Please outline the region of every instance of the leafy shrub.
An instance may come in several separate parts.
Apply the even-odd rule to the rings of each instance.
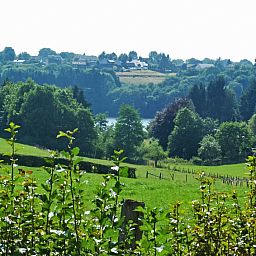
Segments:
[[[196,165],[202,165],[203,164],[203,160],[199,157],[192,157],[191,162]]]

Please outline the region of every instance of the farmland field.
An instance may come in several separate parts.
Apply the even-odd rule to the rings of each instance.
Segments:
[[[170,73],[164,74],[162,73],[149,70],[132,70],[134,71],[121,72],[117,72],[116,74],[119,78],[121,83],[125,84],[129,84],[140,85],[151,83],[156,84],[158,84],[162,82],[169,77],[174,76],[175,76],[175,73]]]
[[[247,177],[245,165],[244,163],[224,166],[200,166],[179,164],[168,166],[168,168],[156,168],[149,166],[128,164],[124,163],[123,165],[136,168],[137,179],[132,179],[121,177],[121,180],[125,185],[120,197],[127,199],[132,199],[145,202],[148,207],[160,207],[167,208],[172,204],[179,200],[182,204],[182,208],[187,211],[188,215],[191,210],[191,202],[200,197],[200,182],[197,180],[198,174],[184,173],[171,170],[175,167],[180,170],[193,170],[198,173],[203,171],[207,173],[217,173],[220,175],[229,175],[243,177]],[[90,209],[92,203],[91,202],[94,196],[98,186],[103,182],[103,175],[90,173],[85,173],[83,178],[86,182],[84,189],[85,190],[87,205]],[[231,192],[236,189],[242,201],[247,189],[246,184],[236,186],[234,185],[223,184],[221,180],[216,179],[213,184],[214,188],[218,191],[223,192]],[[41,183],[45,183],[48,178],[49,180],[49,175],[43,168],[17,167],[15,172],[18,173],[18,168],[33,170],[33,175],[37,181],[39,191],[41,191]],[[42,156],[48,156],[48,151],[21,144],[17,144],[18,153],[23,154],[28,154]],[[111,165],[111,161],[87,158],[83,158],[84,160],[95,163]],[[0,152],[6,152],[10,149],[8,144],[2,139],[0,141]],[[163,179],[159,179],[160,173]],[[149,173],[148,178],[146,178],[147,172]],[[0,171],[1,173],[4,167],[4,165]]]

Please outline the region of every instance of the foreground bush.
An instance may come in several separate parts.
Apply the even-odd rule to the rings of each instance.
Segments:
[[[73,146],[75,131],[60,132],[57,138],[67,140],[67,148],[60,153],[68,162],[64,165],[56,164],[57,153],[53,151],[48,161],[49,167],[44,167],[48,177],[47,182],[39,185],[33,177],[31,171],[20,169],[17,164],[15,144],[16,136],[19,126],[12,123],[6,130],[10,135],[9,143],[11,148],[9,155],[11,163],[10,168],[2,167],[0,181],[0,255],[7,255],[162,255],[256,255],[256,176],[255,172],[256,164],[256,157],[252,156],[248,158],[248,167],[250,174],[249,188],[246,204],[241,206],[235,191],[231,194],[214,192],[213,181],[205,177],[203,173],[199,175],[201,198],[192,202],[194,215],[188,220],[180,214],[180,203],[171,206],[169,211],[163,211],[159,209],[148,209],[144,207],[138,207],[137,211],[141,213],[139,223],[142,236],[134,246],[134,230],[137,224],[128,221],[125,228],[123,218],[119,218],[121,205],[119,198],[123,185],[120,180],[121,163],[124,159],[121,151],[115,151],[114,162],[117,175],[106,175],[100,185],[93,201],[94,207],[89,211],[86,205],[83,189],[86,184],[84,177],[86,173],[79,171],[79,148]],[[125,230],[125,239],[119,239],[119,234]],[[38,185],[44,189],[44,193],[38,193]]]

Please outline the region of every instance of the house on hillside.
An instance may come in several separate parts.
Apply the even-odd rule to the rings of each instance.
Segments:
[[[48,55],[45,60],[46,65],[52,64],[56,64],[61,65],[63,62],[63,58],[59,55]]]
[[[173,70],[171,71],[176,71],[176,72],[180,70],[186,70],[187,68],[187,64],[183,61],[182,60],[180,61],[178,60],[176,61],[177,60],[173,61]]]
[[[90,55],[76,55],[73,60],[72,63],[73,66],[77,68],[85,68],[94,67],[96,66],[98,62],[98,58],[96,56]]]
[[[194,68],[199,71],[202,70],[214,67],[216,66],[213,64],[207,64],[199,63],[201,64],[196,64],[198,65]]]
[[[28,61],[27,59],[25,63],[28,64],[40,64],[38,63],[43,64],[43,62],[42,57],[38,56],[31,56]]]
[[[98,57],[96,56],[90,55],[86,56],[88,55],[83,55],[83,57],[82,57],[85,61],[87,65],[87,67],[92,67],[96,66],[98,62]]]
[[[125,68],[130,69],[139,70],[144,69],[144,70],[148,69],[148,64],[146,62],[138,60],[130,60],[132,61],[127,61],[125,64]]]
[[[198,64],[190,64],[184,63],[186,64],[186,68],[189,69],[195,69],[196,68]]]
[[[150,59],[149,57],[139,57],[139,60],[142,62],[149,63]]]
[[[17,64],[20,65],[25,63],[26,61],[27,60],[17,59],[15,60],[13,60],[13,64]]]
[[[102,60],[99,60],[98,66],[100,69],[115,70],[120,70],[122,66],[122,62],[118,60],[100,59]]]

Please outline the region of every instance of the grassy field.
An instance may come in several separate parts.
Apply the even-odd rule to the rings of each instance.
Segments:
[[[238,164],[223,165],[217,166],[203,166],[193,165],[187,164],[189,165],[179,164],[175,165],[171,164],[169,168],[178,167],[176,168],[187,170],[187,169],[199,171],[198,172],[212,173],[211,174],[227,175],[237,177],[248,177],[248,172],[245,163],[240,163]]]
[[[42,156],[44,157],[49,156],[49,152],[46,150],[41,149],[36,147],[22,144],[18,143],[17,142],[16,146],[17,154],[29,155],[36,156]],[[9,144],[7,143],[5,139],[0,138],[0,153],[3,153],[10,152],[11,149]]]
[[[166,79],[171,76],[175,76],[175,73],[171,73],[165,74],[162,73],[149,70],[132,70],[134,71],[122,72],[117,72],[116,74],[119,78],[122,84],[128,84],[141,85],[150,83],[157,84],[158,84],[162,82]]]
[[[133,165],[124,163],[126,164],[122,164],[136,168],[137,179],[121,178],[121,180],[125,185],[124,189],[121,194],[122,198],[127,198],[145,202],[148,207],[160,207],[167,208],[176,201],[180,201],[183,205],[183,209],[189,213],[191,210],[191,202],[196,199],[200,199],[200,183],[196,178],[198,174],[187,174],[179,172],[173,172],[171,168],[175,167],[181,169],[197,170],[199,172],[204,171],[208,173],[218,173],[223,175],[227,175],[246,177],[246,169],[244,163],[240,164],[217,166],[208,166],[180,165],[178,164],[169,166],[170,171],[166,168],[157,168],[141,165]],[[91,207],[91,202],[99,185],[100,185],[104,178],[99,174],[85,173],[83,178],[86,182],[85,191],[88,209]],[[213,185],[217,191],[224,192],[231,192],[236,189],[242,201],[243,200],[247,186],[238,186],[223,184],[220,180],[216,180]],[[39,192],[42,191],[40,184],[46,182],[50,175],[42,168],[18,167],[16,169],[21,168],[33,171],[33,175],[39,184],[38,188]],[[29,146],[20,144],[17,144],[18,152],[22,154],[48,156],[48,151]],[[0,139],[0,152],[5,152],[10,151],[10,146],[2,139]],[[106,160],[93,159],[89,158],[84,158],[84,159],[94,163],[109,164],[110,162]],[[150,175],[147,179],[146,176],[147,171],[148,172],[156,176]],[[0,169],[1,174],[6,167],[7,166],[2,166],[2,170]],[[160,172],[163,179],[159,180]]]
[[[191,203],[193,200],[200,199],[200,182],[196,179],[197,175],[186,175],[182,173],[174,173],[174,179],[171,179],[171,173],[160,169],[153,170],[149,171],[157,176],[160,172],[164,174],[166,178],[161,180],[158,178],[152,176],[148,178],[144,177],[143,169],[139,167],[139,177],[136,179],[132,179],[121,177],[121,182],[125,183],[125,186],[121,194],[121,198],[126,199],[131,199],[141,201],[145,203],[147,207],[151,208],[156,207],[166,209],[176,202],[178,201],[182,203],[182,209],[188,213],[186,214],[191,214]],[[103,180],[103,175],[89,173],[85,173],[83,178],[86,182],[84,187],[87,209],[91,209],[93,199],[98,187],[99,187]],[[230,193],[235,190],[238,192],[240,200],[243,200],[246,194],[247,189],[246,185],[242,187],[223,184],[220,180],[216,180],[213,185],[215,190],[221,192],[226,192]],[[16,172],[18,175],[18,168],[21,168],[25,170],[33,170],[33,176],[36,180],[38,185],[38,191],[39,193],[43,191],[40,184],[45,183],[49,178],[49,174],[42,168],[37,168],[21,166],[16,168]],[[9,168],[3,165],[0,171],[2,173],[4,168]]]

